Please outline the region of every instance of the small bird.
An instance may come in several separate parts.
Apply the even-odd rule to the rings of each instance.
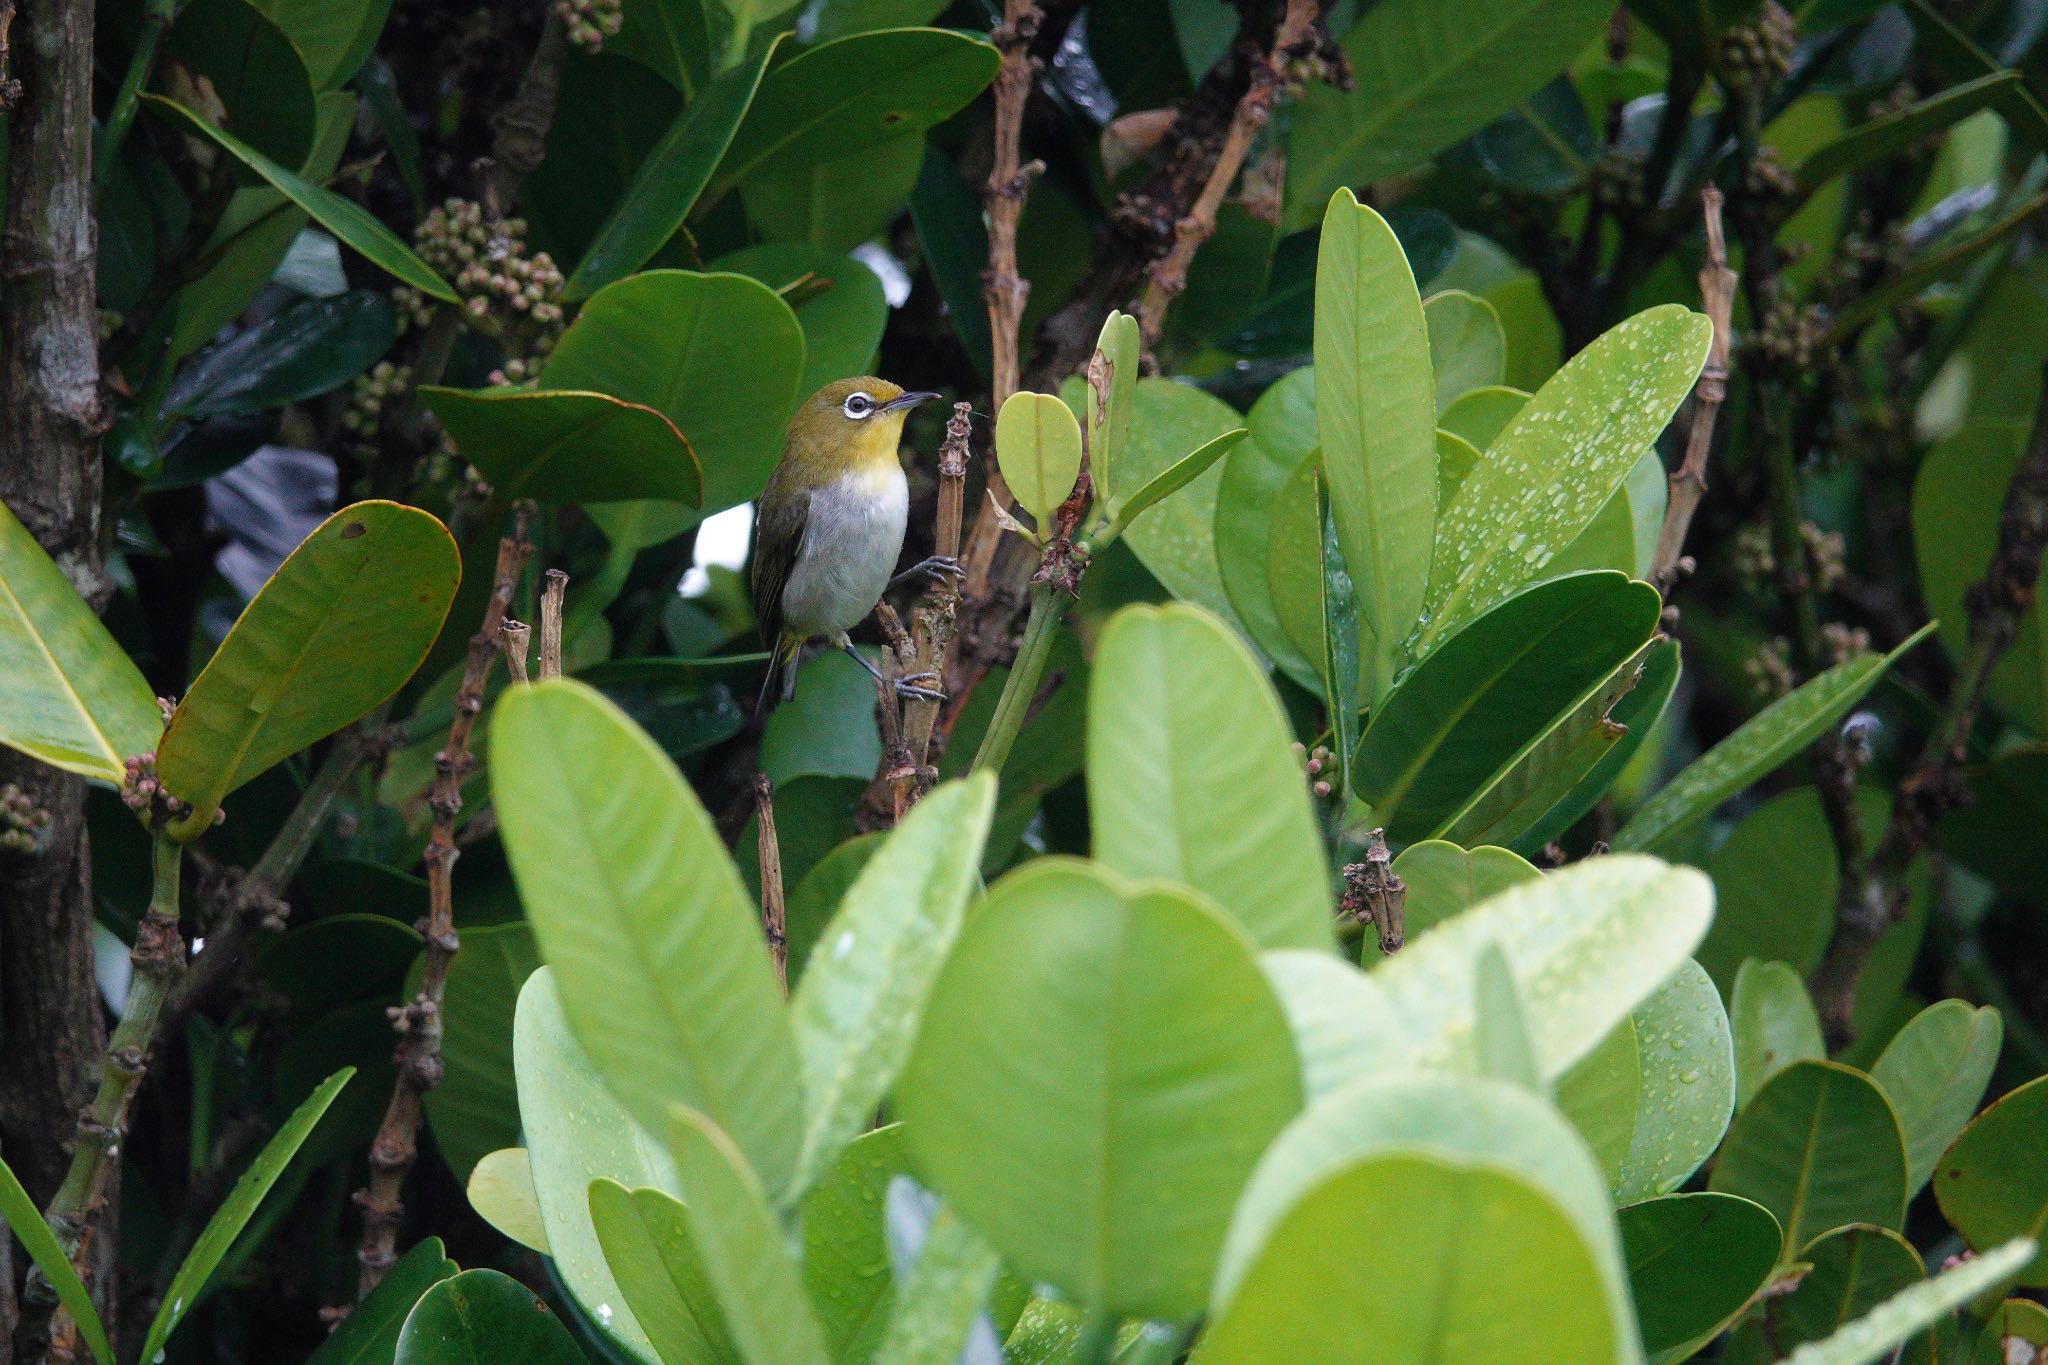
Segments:
[[[784,701],[794,692],[795,659],[809,640],[823,638],[845,651],[880,682],[881,673],[852,647],[847,631],[871,614],[887,589],[918,574],[961,572],[952,559],[933,556],[892,579],[890,574],[903,548],[909,489],[897,452],[907,411],[940,395],[924,391],[908,392],[884,379],[862,376],[828,383],[801,404],[788,426],[782,457],[758,502],[752,560],[752,585],[761,638],[773,655],[760,697],[764,704],[779,672],[784,681]],[[939,701],[941,693],[920,683],[937,681],[926,672],[899,679],[894,686],[900,695]]]

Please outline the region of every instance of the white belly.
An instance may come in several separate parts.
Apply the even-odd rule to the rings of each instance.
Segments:
[[[788,627],[806,636],[833,636],[861,622],[878,603],[901,553],[907,518],[907,483],[901,468],[892,465],[847,475],[810,495],[804,535],[783,593],[783,614]]]

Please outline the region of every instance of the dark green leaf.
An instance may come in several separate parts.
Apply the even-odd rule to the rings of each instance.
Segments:
[[[306,1365],[391,1365],[405,1319],[426,1290],[458,1273],[459,1267],[447,1257],[440,1237],[428,1237],[417,1243],[396,1261],[370,1296],[359,1303],[308,1359]]]
[[[654,408],[607,394],[559,387],[541,391],[511,388],[469,390],[430,386],[419,391],[421,400],[443,426],[461,454],[488,478],[499,496],[555,502],[596,502],[659,499],[695,505],[702,499],[705,479],[696,452],[670,419]]]
[[[1749,1200],[1721,1193],[1673,1194],[1620,1209],[1620,1230],[1644,1345],[1652,1365],[1683,1360],[1726,1326],[1770,1276],[1782,1243],[1781,1230],[1768,1210]]]
[[[397,314],[382,294],[359,289],[331,298],[304,299],[288,306],[200,356],[182,370],[167,394],[159,421],[253,412],[325,394],[358,376],[383,355],[397,336]]]
[[[2039,1077],[2009,1093],[1978,1115],[1940,1158],[1933,1184],[1942,1212],[1973,1249],[1983,1252],[2017,1235],[2038,1239],[2048,1224],[2048,1167],[2039,1158],[2039,1139],[2048,1123],[2048,1077]],[[2026,1262],[2015,1277],[2020,1284],[2035,1287],[2048,1286],[2048,1251]]]
[[[476,1268],[441,1281],[428,1289],[405,1321],[397,1343],[395,1365],[480,1365],[515,1360],[527,1365],[584,1365],[585,1357],[556,1315],[528,1289],[500,1271]]]
[[[461,951],[449,965],[445,988],[442,1053],[445,1071],[442,1083],[426,1095],[425,1106],[437,1146],[459,1182],[466,1181],[473,1166],[489,1152],[517,1144],[520,1135],[511,1030],[518,996],[527,977],[540,964],[531,929],[522,920],[504,924],[464,927]]]
[[[315,83],[301,49],[263,5],[247,0],[193,0],[180,8],[164,45],[164,56],[186,65],[206,79],[225,111],[226,128],[267,158],[293,168],[303,164],[313,144],[316,116]]]

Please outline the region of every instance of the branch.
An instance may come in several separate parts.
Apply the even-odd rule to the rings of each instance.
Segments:
[[[773,783],[765,774],[756,773],[753,780],[757,817],[757,845],[761,893],[761,911],[764,934],[768,943],[778,982],[784,995],[788,995],[786,904],[773,799]]]
[[[1701,194],[1708,255],[1698,275],[1704,308],[1713,324],[1713,337],[1708,357],[1697,382],[1687,446],[1680,467],[1669,475],[1669,497],[1650,579],[1667,598],[1679,575],[1690,566],[1680,557],[1691,522],[1707,486],[1705,475],[1718,414],[1726,396],[1732,331],[1731,312],[1738,276],[1729,267],[1722,222],[1722,194],[1710,185]]]
[[[938,463],[939,483],[935,514],[934,555],[951,559],[959,556],[964,515],[965,478],[968,464],[971,406],[960,401],[948,421]],[[954,634],[961,594],[958,581],[952,575],[935,575],[913,614],[911,633],[913,645],[908,672],[940,676]],[[895,819],[935,784],[936,773],[930,764],[931,741],[942,703],[911,698],[902,702],[901,736],[906,752],[909,775],[891,783]]]
[[[1844,876],[1838,892],[1834,932],[1811,984],[1825,1024],[1836,1042],[1848,1040],[1856,989],[1870,954],[1886,931],[1904,915],[1907,897],[1906,874],[1916,856],[1928,846],[1942,817],[1973,799],[1962,772],[1971,735],[1993,671],[2035,602],[2048,533],[2048,369],[2044,369],[2041,394],[2025,455],[2007,486],[1996,543],[1983,580],[1967,593],[1968,650],[1957,679],[1916,763],[1899,783],[1889,821],[1875,849],[1856,877]]]
[[[371,1180],[354,1198],[365,1212],[359,1252],[359,1300],[376,1287],[392,1264],[403,1214],[402,1196],[405,1179],[415,1161],[423,1096],[442,1080],[440,1012],[449,964],[460,944],[453,922],[452,869],[459,855],[454,826],[462,805],[461,785],[476,763],[468,748],[471,732],[482,709],[486,683],[500,644],[507,611],[533,549],[526,537],[531,505],[516,505],[514,530],[500,540],[493,587],[479,631],[471,638],[446,745],[435,757],[436,774],[429,802],[434,826],[423,859],[427,867],[430,898],[428,916],[421,926],[425,942],[423,976],[414,1000],[389,1012],[399,1039],[395,1052],[396,1073],[392,1094],[370,1150]]]
[[[1405,941],[1405,882],[1391,870],[1392,856],[1381,829],[1375,829],[1369,834],[1365,861],[1346,865],[1343,871],[1344,888],[1339,909],[1360,924],[1370,924],[1374,927],[1380,952],[1390,955],[1401,950]]]
[[[559,569],[548,569],[544,576],[545,585],[541,602],[541,637],[539,675],[543,681],[562,676],[562,643],[563,611],[568,578],[567,573]]]
[[[530,625],[508,618],[501,623],[499,634],[510,677],[515,683],[524,684],[529,682]]]

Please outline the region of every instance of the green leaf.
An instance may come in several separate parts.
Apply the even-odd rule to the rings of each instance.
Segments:
[[[1322,587],[1323,695],[1337,766],[1333,786],[1336,792],[1348,794],[1353,787],[1353,766],[1360,733],[1358,705],[1361,688],[1359,605],[1354,581],[1348,569],[1329,499],[1327,481],[1318,473],[1317,500],[1319,514],[1320,574]]]
[[[541,378],[542,390],[594,390],[658,410],[684,434],[703,469],[705,516],[758,495],[781,452],[784,427],[796,403],[806,348],[797,319],[783,300],[759,281],[739,275],[656,269],[618,281],[593,294],[551,353]]]
[[[1907,107],[1881,115],[1861,124],[1804,159],[1794,173],[1802,191],[1809,194],[1831,179],[1854,172],[1893,155],[1985,107],[1997,105],[2026,89],[2020,72],[2007,70],[1966,81]]]
[[[675,236],[719,165],[743,120],[782,38],[779,34],[754,57],[717,77],[698,97],[691,99],[658,144],[648,153],[563,288],[566,300],[579,300],[643,267]]]
[[[952,1365],[962,1359],[969,1335],[988,1300],[1001,1268],[1000,1258],[988,1241],[947,1207],[941,1206],[933,1217],[922,1246],[907,1274],[883,1339],[873,1358],[877,1365]]]
[[[800,666],[792,699],[776,706],[764,726],[758,756],[759,770],[778,787],[803,776],[850,777],[866,782],[875,773],[881,754],[880,736],[871,722],[877,696],[872,678],[854,659],[839,651],[824,651]]]
[[[1786,1365],[1870,1365],[1887,1357],[1912,1336],[2008,1278],[2036,1252],[2033,1241],[2015,1239],[1902,1292],[1822,1342],[1799,1347],[1786,1360]]]
[[[1210,1324],[1202,1347],[1204,1360],[1345,1360],[1417,1365],[1511,1358],[1528,1348],[1529,1323],[1541,1320],[1544,1357],[1575,1362],[1641,1361],[1621,1256],[1603,1179],[1584,1145],[1550,1105],[1519,1086],[1458,1076],[1369,1077],[1311,1106],[1269,1149],[1239,1204],[1212,1293]]]
[[[1306,687],[1314,687],[1321,666],[1295,643],[1277,608],[1268,570],[1270,562],[1303,548],[1274,541],[1271,530],[1276,507],[1293,474],[1307,461],[1315,446],[1314,369],[1308,367],[1290,372],[1265,389],[1244,419],[1251,435],[1234,445],[1222,462],[1211,531],[1220,577],[1230,606],[1254,643],[1285,673]]]
[[[1890,664],[1927,636],[1933,624],[1920,629],[1890,653],[1864,655],[1828,669],[1765,708],[1681,772],[1638,810],[1611,841],[1616,849],[1651,849],[1710,813],[1724,801],[1805,748],[1862,699]]]
[[[1664,1365],[1688,1358],[1727,1326],[1771,1276],[1782,1242],[1781,1230],[1771,1212],[1754,1202],[1729,1195],[1706,1192],[1668,1195],[1621,1208],[1619,1225],[1644,1344],[1653,1365]]]
[[[1447,830],[1474,798],[1520,761],[1545,735],[1592,697],[1641,649],[1655,630],[1662,604],[1653,588],[1615,573],[1582,573],[1536,585],[1492,608],[1450,638],[1406,674],[1376,711],[1357,750],[1356,788],[1397,842],[1433,837]]]
[[[1454,0],[1386,0],[1361,18],[1342,40],[1354,74],[1350,90],[1311,86],[1298,105],[1290,138],[1286,227],[1305,227],[1335,187],[1362,185],[1402,174],[1480,130],[1540,90],[1598,37],[1613,9],[1599,0],[1499,0],[1478,10]]]
[[[189,68],[187,79],[202,78],[223,113],[226,125],[263,155],[292,167],[302,165],[312,146],[316,120],[315,85],[296,35],[287,35],[265,5],[245,0],[193,0],[179,9],[164,44],[163,56]]]
[[[1432,535],[1440,513],[1435,502],[1435,403],[1422,303],[1399,240],[1383,218],[1339,189],[1325,213],[1318,251],[1314,322],[1316,362],[1315,407],[1324,470],[1346,563],[1360,587],[1362,654],[1370,659],[1374,701],[1387,694],[1425,600]]]
[[[1136,318],[1113,309],[1099,333],[1096,352],[1105,370],[1102,401],[1096,401],[1092,389],[1083,414],[1092,476],[1101,495],[1119,523],[1126,525],[1135,512],[1126,513],[1125,503],[1132,495],[1116,475],[1121,454],[1128,440],[1135,393],[1141,372],[1142,338]],[[1146,490],[1195,457],[1191,456],[1152,478]],[[1198,469],[1174,487],[1183,486],[1202,470]],[[1168,489],[1158,494],[1154,501],[1174,490]],[[1213,441],[1196,452],[1208,451]]]
[[[803,1202],[802,1219],[804,1241],[802,1259],[805,1286],[834,1361],[871,1361],[890,1319],[896,1296],[884,1232],[884,1199],[891,1180],[908,1169],[900,1123],[866,1133],[849,1144]]]
[[[214,1213],[172,1277],[137,1359],[153,1360],[175,1329],[207,1289],[212,1276],[326,1111],[356,1071],[351,1066],[333,1074],[299,1105],[263,1148]]]
[[[803,1071],[809,1116],[791,1192],[799,1195],[818,1179],[847,1143],[867,1128],[910,1053],[934,981],[957,935],[977,885],[982,852],[996,798],[993,773],[935,787],[887,837],[856,877],[791,998],[790,1014]]]
[[[1249,433],[1241,429],[1225,433],[1211,440],[1152,477],[1126,499],[1119,502],[1113,521],[1100,538],[1100,543],[1106,544],[1121,537],[1143,512],[1185,487],[1203,474],[1242,440]]]
[[[1614,1185],[1618,1201],[1627,1201],[1670,1192],[1686,1182],[1722,1141],[1734,1108],[1736,1069],[1729,1021],[1713,982],[1696,962],[1689,961],[1632,1012],[1640,1058],[1640,1089],[1629,1151]]]
[[[1796,1062],[1773,1076],[1734,1119],[1712,1173],[1709,1188],[1755,1200],[1777,1216],[1787,1239],[1780,1258],[1788,1261],[1819,1234],[1853,1222],[1896,1228],[1903,1219],[1906,1191],[1905,1151],[1896,1115],[1884,1094],[1861,1073],[1822,1059]]]
[[[1641,1097],[1643,1061],[1632,1016],[1610,1032],[1605,1039],[1558,1079],[1554,1088],[1555,1105],[1587,1142],[1611,1186],[1616,1185],[1629,1154]]]
[[[1439,414],[1438,427],[1462,438],[1478,451],[1484,452],[1528,402],[1532,395],[1520,389],[1498,385],[1472,389],[1459,395]]]
[[[440,1237],[426,1237],[401,1256],[367,1298],[359,1302],[307,1360],[307,1365],[391,1365],[404,1320],[426,1290],[458,1273],[459,1267],[447,1257]]]
[[[2009,1365],[2007,1343],[2018,1342],[2037,1347],[2048,1346],[2048,1309],[2031,1300],[2014,1297],[2007,1299],[1992,1312],[1974,1349],[1966,1358],[1969,1365]]]
[[[871,371],[890,311],[882,283],[868,266],[848,256],[800,243],[774,242],[748,247],[715,260],[712,271],[747,275],[786,295],[800,285],[795,315],[805,340],[805,364],[796,391],[806,395],[834,380]]]
[[[62,769],[117,786],[124,780],[126,758],[154,749],[162,732],[162,719],[150,685],[34,537],[5,504],[0,504],[0,685],[9,699],[0,712],[0,743]]]
[[[770,241],[800,242],[834,252],[850,251],[881,235],[916,189],[926,148],[924,135],[914,131],[820,161],[768,165],[738,187],[748,219]]]
[[[2048,1119],[2048,1077],[2039,1077],[2008,1093],[1977,1116],[1940,1158],[1934,1185],[1942,1212],[1970,1246],[1982,1251],[2015,1236],[2038,1239],[2048,1224],[2048,1168],[2039,1160],[2039,1140]],[[2020,1284],[2038,1288],[2048,1284],[2048,1254],[2023,1259],[2013,1273]]]
[[[1610,720],[1628,730],[1558,804],[1515,839],[1517,846],[1533,850],[1541,849],[1577,824],[1615,785],[1661,721],[1675,692],[1681,671],[1680,646],[1675,639],[1656,640],[1639,657],[1644,675],[1607,715]]]
[[[333,88],[353,78],[382,33],[393,0],[255,0],[257,7],[271,18],[304,56],[311,80],[321,89]]]
[[[908,28],[859,34],[810,47],[768,72],[699,205],[700,213],[729,190],[761,173],[773,173],[844,156],[912,132],[922,132],[957,112],[990,83],[1000,62],[996,50],[987,41],[942,29]]]
[[[404,686],[428,654],[447,616],[462,572],[457,547],[445,527],[427,512],[392,502],[366,501],[339,510],[308,535],[258,591],[177,707],[158,747],[158,769],[166,791],[192,805],[192,813],[169,826],[172,836],[186,841],[207,829],[223,797],[287,757],[360,718]]]
[[[388,228],[357,203],[304,178],[172,100],[146,93],[141,98],[153,108],[175,115],[194,131],[210,139],[375,265],[403,283],[451,304],[459,301],[453,289]]]
[[[1405,903],[1406,941],[1412,943],[1420,935],[1474,905],[1511,886],[1540,877],[1539,871],[1522,857],[1506,849],[1482,846],[1469,851],[1442,840],[1422,840],[1408,845],[1393,861],[1392,871],[1407,884]],[[1367,966],[1382,956],[1370,934],[1361,946]]]
[[[1506,343],[1497,313],[1490,303],[1463,290],[1448,290],[1431,296],[1423,305],[1439,421],[1459,398],[1474,390],[1491,389],[1504,383]]]
[[[1706,317],[1677,305],[1664,305],[1636,315],[1603,334],[1550,379],[1503,430],[1439,518],[1427,600],[1430,619],[1418,636],[1418,651],[1425,654],[1450,633],[1533,578],[1593,520],[1690,391],[1706,355],[1713,329]]]
[[[181,371],[169,391],[158,419],[160,429],[170,419],[258,412],[330,392],[365,371],[389,349],[397,334],[397,317],[388,298],[368,290],[355,290],[330,298],[308,298],[292,303],[214,348]]]
[[[1145,516],[1132,523],[1123,537],[1144,564],[1176,598],[1204,606],[1229,620],[1231,608],[1218,563],[1215,529],[1219,516],[1220,467],[1213,465]],[[1138,489],[1172,468],[1188,454],[1244,426],[1233,408],[1193,386],[1162,378],[1140,378],[1134,386],[1129,437],[1118,450],[1115,476],[1120,486]],[[1062,391],[1070,407],[1083,412],[1090,405],[1085,386],[1071,379]]]
[[[601,694],[581,683],[560,679],[506,692],[494,711],[489,744],[493,796],[520,897],[580,1043],[628,1110],[650,1131],[666,1125],[671,1107],[682,1101],[724,1120],[770,1190],[788,1190],[803,1129],[797,1054],[753,905],[707,811],[652,740]]]
[[[1741,1359],[1743,1346],[1753,1347],[1752,1359],[1781,1359],[1794,1348],[1826,1338],[1897,1293],[1926,1279],[1920,1255],[1901,1235],[1889,1229],[1857,1224],[1827,1232],[1799,1251],[1798,1260],[1810,1266],[1788,1292],[1769,1296],[1759,1305],[1761,1312],[1744,1323],[1734,1339],[1730,1357]]]
[[[664,1365],[694,1365],[701,1361],[733,1361],[741,1359],[694,1238],[690,1212],[682,1202],[656,1189],[631,1190],[614,1180],[593,1180],[589,1192],[590,1216],[609,1269],[633,1314],[653,1340]]]
[[[512,1029],[517,1000],[526,979],[540,964],[531,929],[525,922],[463,927],[461,951],[448,964],[442,1013],[443,1082],[426,1094],[424,1104],[437,1146],[458,1180],[465,1182],[476,1162],[494,1151],[519,1142]]]
[[[1963,1000],[1948,999],[1919,1012],[1891,1039],[1870,1074],[1897,1109],[1907,1141],[1909,1194],[1916,1194],[1930,1178],[1942,1153],[1969,1122],[1997,1064],[2003,1038],[2002,1016],[1993,1007],[1973,1007]]]
[[[445,1279],[428,1289],[406,1319],[398,1339],[395,1365],[482,1365],[495,1361],[516,1360],[533,1365],[582,1365],[585,1357],[559,1319],[533,1292],[500,1271],[476,1268]]]
[[[4,1223],[22,1244],[34,1264],[48,1280],[64,1310],[72,1318],[99,1365],[115,1365],[114,1353],[90,1295],[36,1205],[6,1162],[0,1160],[0,1223]]]
[[[911,1153],[949,1203],[993,1241],[1021,1277],[1052,1282],[1070,1297],[1120,1316],[1182,1318],[1200,1312],[1233,1203],[1260,1152],[1301,1105],[1301,1083],[1289,1027],[1241,929],[1175,888],[1134,886],[1085,862],[1042,858],[999,882],[965,930],[941,974],[896,1100]]]
[[[623,53],[660,76],[692,99],[710,78],[710,66],[715,56],[708,31],[704,0],[645,0],[625,6],[621,31],[605,43],[605,50]]]
[[[705,479],[694,450],[676,427],[661,411],[599,392],[497,388],[466,390],[432,386],[420,389],[421,400],[442,425],[462,455],[488,478],[500,496],[563,503],[663,499],[695,505],[703,499]]]
[[[490,1152],[474,1164],[465,1183],[465,1194],[476,1213],[507,1238],[545,1256],[549,1251],[545,1220],[541,1213],[528,1149],[514,1146]]]
[[[1746,958],[1737,972],[1730,1003],[1736,1050],[1737,1106],[1746,1106],[1767,1081],[1792,1063],[1827,1057],[1818,1017],[1803,980],[1792,967],[1781,961],[1767,961]]]
[[[1539,1093],[1547,1092],[1530,1039],[1528,1022],[1514,977],[1497,943],[1482,947],[1475,961],[1475,1017],[1474,1040],[1479,1075]]]
[[[1129,606],[1112,617],[1099,640],[1089,686],[1087,779],[1094,852],[1106,867],[1129,876],[1177,881],[1202,893],[1243,926],[1262,947],[1327,947],[1331,941],[1331,893],[1305,775],[1290,746],[1292,731],[1255,657],[1227,627],[1195,606]]]
[[[668,1149],[645,1132],[613,1096],[573,1039],[549,967],[533,972],[520,994],[514,1022],[514,1051],[518,1081],[519,1116],[527,1144],[532,1178],[552,1259],[564,1283],[580,1302],[589,1305],[606,1331],[644,1363],[660,1359],[645,1329],[627,1304],[609,1267],[590,1214],[589,1190],[593,1180],[610,1179],[636,1187],[653,1186],[680,1195],[682,1186]]]
[[[1073,412],[1056,396],[1019,390],[1006,400],[996,419],[996,453],[1001,472],[1020,505],[1031,514],[1042,534],[1050,534],[1052,513],[1072,492],[1081,467],[1081,430]]]
[[[1431,931],[1376,967],[1372,973],[1404,1026],[1418,1064],[1470,1071],[1476,1062],[1473,1040],[1474,975],[1478,956],[1490,945],[1499,944],[1524,994],[1539,1063],[1546,1080],[1560,1075],[1595,1046],[1685,960],[1711,916],[1711,886],[1700,873],[1643,857],[1611,856],[1574,863],[1541,879],[1510,887]]]
[[[1305,949],[1279,949],[1262,952],[1258,958],[1287,1016],[1301,1062],[1305,1095],[1311,1102],[1372,1071],[1403,1065],[1405,1060],[1388,1042],[1400,1032],[1384,994],[1376,982],[1343,959],[1324,952]]]

